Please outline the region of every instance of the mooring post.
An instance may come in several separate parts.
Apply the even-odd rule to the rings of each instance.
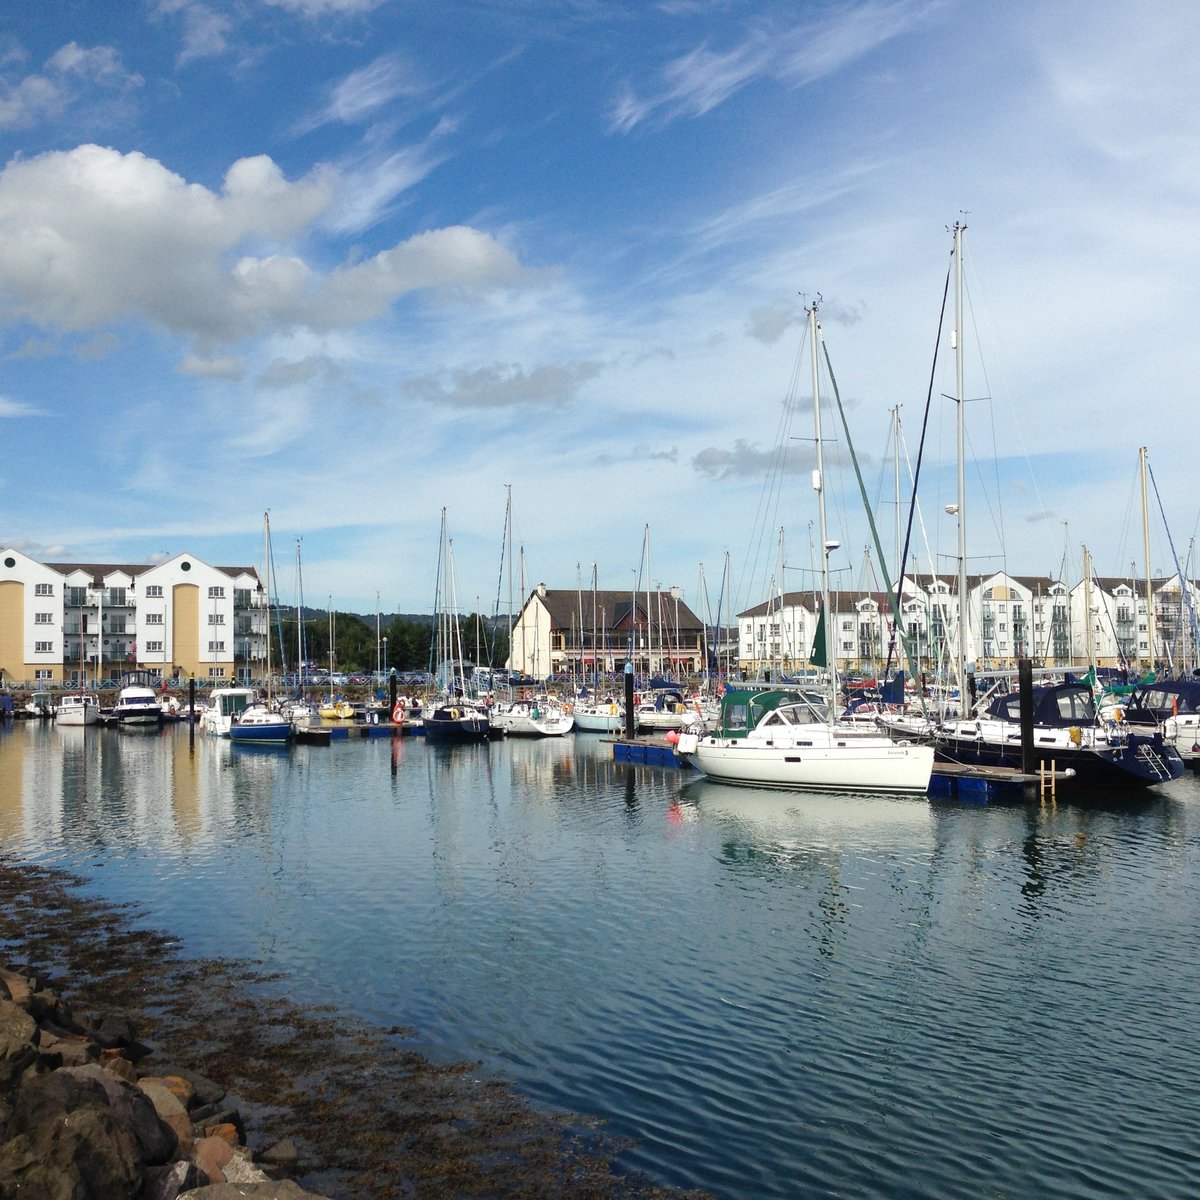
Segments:
[[[1035,767],[1035,756],[1033,735],[1034,721],[1032,685],[1032,663],[1030,659],[1023,657],[1018,661],[1018,674],[1021,762],[1022,773],[1033,774]]]
[[[626,662],[624,669],[625,736],[627,740],[633,740],[636,732],[636,717],[634,701],[634,686],[635,678],[633,665],[631,661]]]
[[[190,673],[188,687],[189,741],[189,749],[194,743],[194,738],[196,721],[195,696],[196,687],[194,673]]]

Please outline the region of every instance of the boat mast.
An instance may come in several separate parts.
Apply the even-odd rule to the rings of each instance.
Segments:
[[[1148,644],[1148,669],[1153,672],[1155,665],[1155,643],[1156,635],[1151,574],[1148,497],[1147,492],[1147,468],[1146,447],[1139,447],[1139,464],[1141,492],[1145,565],[1145,589],[1147,612]]]
[[[957,408],[956,435],[957,470],[958,578],[958,644],[959,712],[964,719],[970,712],[970,699],[967,681],[969,671],[967,610],[965,496],[965,429],[963,280],[962,257],[962,235],[966,227],[957,221],[953,227],[955,270],[955,328],[953,334],[955,357],[955,381]]]
[[[818,349],[820,330],[817,313],[817,301],[808,308],[813,395],[816,463],[812,478],[818,501],[818,531],[822,547],[821,612],[824,619],[825,643],[824,649],[830,718],[836,713],[838,688],[834,634],[831,606],[829,556],[839,543],[828,540],[827,531],[821,416]]]
[[[265,656],[266,672],[266,693],[268,707],[272,699],[271,685],[271,613],[269,531],[269,509],[264,515],[264,556],[265,622],[266,646]]]

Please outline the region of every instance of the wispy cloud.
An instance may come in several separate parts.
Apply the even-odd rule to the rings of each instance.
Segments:
[[[892,3],[868,3],[838,6],[830,15],[782,30],[764,22],[751,29],[739,44],[723,51],[715,51],[706,43],[662,66],[658,84],[640,92],[631,85],[625,85],[612,107],[609,126],[611,132],[626,133],[647,122],[659,128],[679,119],[703,116],[758,79],[770,79],[791,90],[830,76],[916,26],[939,0],[896,0]]]
[[[40,416],[46,415],[44,411],[22,402],[13,400],[0,394],[0,419]]]
[[[602,366],[594,361],[568,364],[559,363],[538,367],[528,372],[518,365],[498,363],[472,370],[459,370],[410,381],[404,389],[412,397],[439,405],[481,409],[532,407],[560,407],[574,400],[582,386],[601,372]]]

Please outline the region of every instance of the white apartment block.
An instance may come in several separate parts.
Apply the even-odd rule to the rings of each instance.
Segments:
[[[265,595],[256,568],[213,566],[186,552],[154,565],[40,563],[16,549],[0,549],[0,681],[9,686],[81,686],[119,680],[137,671],[145,678],[184,682],[193,676],[198,682],[244,680],[260,673],[265,651],[266,622]]]
[[[976,671],[1013,669],[1022,656],[1041,666],[1085,669],[1089,665],[1186,670],[1198,665],[1195,616],[1200,612],[1200,591],[1193,580],[1184,584],[1178,575],[1150,581],[1151,607],[1147,606],[1146,581],[1097,578],[1072,588],[1057,579],[996,574],[968,579],[966,652]],[[738,614],[738,668],[748,675],[803,671],[809,665],[820,605],[819,592],[786,592]],[[933,672],[954,658],[959,644],[959,604],[956,578],[937,577],[923,587],[906,578],[900,602],[901,635],[907,641],[914,671]],[[873,674],[886,666],[895,623],[889,598],[885,593],[837,591],[831,595],[833,641],[839,672]],[[904,646],[898,637],[892,650],[892,665],[907,668]],[[1151,614],[1154,628],[1154,645],[1151,653]]]

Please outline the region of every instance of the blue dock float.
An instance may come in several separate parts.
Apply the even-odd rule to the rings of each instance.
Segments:
[[[620,762],[688,770],[694,769],[691,764],[677,757],[672,746],[663,739],[654,738],[650,739],[612,739],[614,762]]]

